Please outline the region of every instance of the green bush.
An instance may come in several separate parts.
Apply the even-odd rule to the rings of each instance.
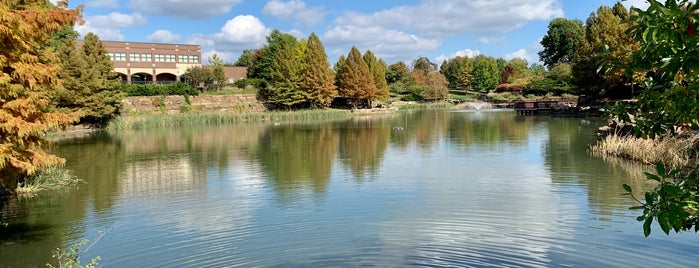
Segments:
[[[185,83],[177,82],[178,83],[166,84],[123,84],[120,89],[128,96],[150,96],[183,95],[197,95],[200,93],[197,89],[190,86]]]
[[[234,82],[234,84],[237,88],[244,89],[250,87],[257,88],[257,89],[266,87],[266,81],[262,80],[263,79],[251,78],[243,78],[245,79],[240,79]]]

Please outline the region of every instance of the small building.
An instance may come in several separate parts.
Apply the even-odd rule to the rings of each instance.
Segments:
[[[227,83],[233,83],[238,80],[247,78],[248,67],[232,67],[226,66],[228,67],[224,67],[225,74],[227,81]]]
[[[102,41],[114,66],[115,72],[119,73],[123,81],[129,83],[171,83],[184,80],[184,75],[189,68],[197,66],[201,67],[201,45],[177,44],[149,43],[137,42]],[[83,40],[79,40],[75,43],[80,48],[83,44]]]

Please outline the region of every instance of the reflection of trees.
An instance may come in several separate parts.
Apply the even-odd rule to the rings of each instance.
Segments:
[[[387,147],[389,139],[391,135],[391,128],[383,118],[357,117],[342,123],[339,129],[340,142],[339,145],[339,156],[341,161],[346,168],[351,171],[356,178],[363,178],[366,173],[374,174],[377,173]]]
[[[263,133],[255,154],[263,171],[271,178],[278,195],[292,195],[299,189],[306,187],[311,187],[312,191],[318,194],[326,191],[330,176],[333,162],[337,148],[338,137],[331,125],[303,125],[270,127]]]
[[[620,207],[623,209],[631,204],[631,200],[623,196],[622,184],[629,184],[635,189],[645,189],[649,186],[647,181],[641,178],[643,169],[639,165],[623,161],[614,162],[591,156],[587,152],[589,145],[595,141],[595,127],[600,124],[593,122],[563,118],[554,118],[547,121],[549,138],[545,148],[545,157],[546,165],[550,167],[552,175],[552,180],[556,183],[564,184],[568,183],[585,185],[590,205],[601,209],[600,213],[609,214],[613,211],[618,211]]]
[[[488,145],[498,143],[505,141],[515,144],[525,144],[528,138],[531,126],[531,122],[527,120],[517,120],[513,112],[495,112],[479,111],[477,112],[465,112],[453,113],[453,116],[449,122],[449,133],[450,139],[454,142],[466,145],[472,145],[477,144]]]

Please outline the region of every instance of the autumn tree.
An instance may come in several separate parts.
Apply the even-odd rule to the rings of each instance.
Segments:
[[[306,47],[306,51],[303,59],[305,67],[302,71],[300,85],[302,94],[307,103],[311,106],[320,107],[328,107],[337,93],[335,82],[335,76],[327,60],[327,56],[323,44],[315,33],[312,33],[308,39]]]
[[[0,46],[0,106],[0,184],[6,187],[15,187],[18,181],[42,169],[61,164],[63,160],[40,149],[46,145],[45,134],[50,131],[66,127],[76,120],[78,116],[50,109],[51,97],[59,85],[59,80],[56,75],[60,68],[58,60],[53,50],[47,46],[53,35],[68,25],[75,23],[80,17],[80,9],[67,9],[67,2],[59,1],[58,6],[46,8],[47,0],[27,0],[23,1],[0,1],[0,39],[3,40]]]
[[[558,63],[571,61],[575,52],[577,43],[584,37],[584,27],[582,21],[575,19],[556,18],[549,23],[547,34],[542,38],[541,45],[545,48],[538,53],[540,60],[549,68]]]
[[[469,90],[473,81],[473,75],[472,77],[473,67],[473,62],[471,58],[467,57],[458,56],[447,60],[445,60],[440,67],[440,71],[445,77],[449,83],[449,87],[454,89],[461,90]]]
[[[211,69],[205,67],[195,66],[188,69],[184,75],[186,83],[193,87],[200,88],[208,89],[212,85],[213,81],[213,74]]]
[[[388,66],[386,73],[386,80],[389,85],[408,79],[410,75],[410,70],[408,66],[402,61],[400,61],[395,63]]]
[[[368,49],[363,56],[363,58],[367,65],[371,74],[372,74],[374,83],[376,87],[376,100],[389,100],[389,94],[388,85],[386,79],[386,72],[387,66],[383,60],[378,60],[374,54]]]
[[[584,38],[580,40],[573,62],[573,83],[582,89],[588,95],[599,96],[630,97],[631,91],[627,85],[631,82],[625,75],[626,62],[622,64],[639,46],[627,32],[632,24],[625,19],[630,15],[620,2],[613,8],[602,6],[589,16],[585,25],[585,33]],[[636,80],[640,80],[639,75]]]
[[[435,71],[429,73],[426,77],[426,82],[424,87],[425,89],[423,93],[423,98],[430,100],[441,100],[445,99],[449,96],[448,87],[448,82],[442,73]]]
[[[373,76],[370,72],[368,67],[361,54],[357,48],[353,46],[351,50],[342,64],[338,64],[340,71],[338,83],[338,91],[340,95],[347,98],[357,106],[363,106],[370,103],[376,96],[376,87],[373,80]],[[361,100],[363,104],[359,105]]]

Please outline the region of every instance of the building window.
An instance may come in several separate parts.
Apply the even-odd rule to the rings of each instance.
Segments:
[[[178,60],[178,62],[182,63],[186,63],[188,62],[188,58],[187,55],[179,55]]]
[[[199,57],[195,55],[190,55],[189,58],[189,62],[192,63],[198,63],[199,61]]]
[[[137,62],[140,61],[140,54],[130,53],[129,56],[129,61],[133,62]]]
[[[167,54],[169,55],[165,55],[165,61],[168,62],[176,62],[175,59],[176,59],[174,54]]]
[[[124,53],[107,53],[110,58],[111,61],[126,61],[126,54]]]
[[[155,62],[165,62],[165,55],[161,54],[156,54],[155,57]]]
[[[143,54],[139,55],[141,56],[141,61],[144,62],[152,62],[152,54]]]

